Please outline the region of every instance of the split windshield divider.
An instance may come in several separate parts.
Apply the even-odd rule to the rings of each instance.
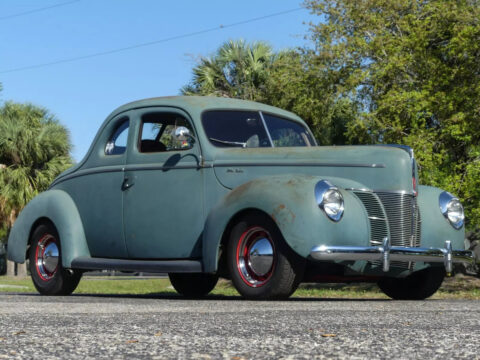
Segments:
[[[260,116],[264,127],[267,134],[269,140],[271,144],[271,147],[275,147],[275,146],[272,139],[270,132],[266,124],[266,122],[263,115],[262,111],[259,111]]]

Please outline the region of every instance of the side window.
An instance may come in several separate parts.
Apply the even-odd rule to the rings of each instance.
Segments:
[[[120,155],[125,153],[127,145],[129,122],[128,118],[125,118],[115,130],[106,145],[105,150],[105,155]]]
[[[162,152],[184,150],[190,149],[192,145],[188,140],[177,140],[174,135],[175,131],[178,127],[186,127],[193,136],[192,126],[189,123],[183,116],[173,113],[147,113],[142,118],[142,126],[140,136],[138,150],[143,153]]]

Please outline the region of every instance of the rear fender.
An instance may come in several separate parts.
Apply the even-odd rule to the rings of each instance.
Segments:
[[[62,252],[62,264],[65,268],[69,268],[73,259],[82,256],[91,256],[86,241],[83,227],[79,213],[75,204],[69,195],[65,192],[61,190],[49,190],[39,195],[29,202],[18,217],[10,233],[8,241],[8,259],[20,263],[25,262],[27,249],[31,235],[38,223],[44,220],[52,222],[56,228],[60,237],[61,248]]]

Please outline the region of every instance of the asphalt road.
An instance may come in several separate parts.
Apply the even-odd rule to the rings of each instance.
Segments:
[[[285,358],[353,358],[444,359],[457,358],[480,359],[480,302],[463,300],[434,300],[413,302],[407,301],[371,300],[359,301],[294,299],[282,302],[258,302],[244,301],[237,298],[213,298],[201,301],[185,300],[174,297],[155,298],[122,296],[95,296],[43,297],[35,294],[27,295],[0,294],[0,358],[66,358],[70,359],[99,358],[194,358],[202,359]]]

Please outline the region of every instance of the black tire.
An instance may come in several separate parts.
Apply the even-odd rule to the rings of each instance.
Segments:
[[[214,274],[202,273],[170,273],[169,278],[172,285],[177,292],[182,295],[189,298],[200,298],[205,296],[213,290],[216,285],[218,281],[218,275]]]
[[[417,272],[415,272],[405,278],[387,278],[381,279],[378,283],[378,285],[385,294],[395,300],[423,300],[433,295],[440,287],[445,276],[445,269],[438,267],[431,267]]]
[[[254,300],[281,299],[287,298],[295,291],[303,276],[306,261],[293,252],[286,243],[281,233],[271,218],[262,213],[250,213],[241,219],[232,229],[227,247],[227,264],[231,279],[236,289],[244,298]],[[255,246],[263,246],[272,256],[253,256],[260,253],[255,251]]]
[[[40,294],[45,295],[69,295],[75,290],[83,274],[79,271],[67,270],[62,267],[61,254],[60,239],[54,226],[50,224],[46,223],[38,226],[33,233],[31,240],[29,254],[29,267],[33,283]],[[56,249],[58,256],[56,261],[51,262],[56,257],[49,257],[47,253],[50,248],[50,255]],[[53,267],[56,262],[56,268]]]

